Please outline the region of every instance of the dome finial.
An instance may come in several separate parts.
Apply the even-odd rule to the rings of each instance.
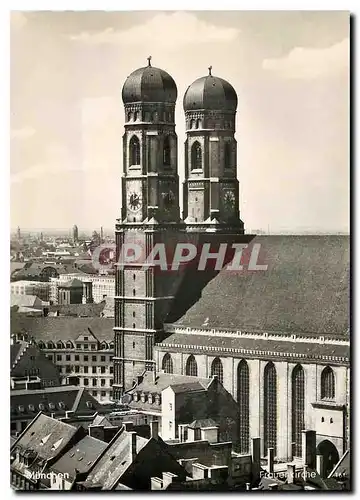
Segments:
[[[148,66],[151,66],[151,62],[152,56],[150,56],[147,58],[148,62]]]
[[[208,68],[209,72],[209,76],[212,76],[211,70],[212,72],[212,68],[211,64]]]

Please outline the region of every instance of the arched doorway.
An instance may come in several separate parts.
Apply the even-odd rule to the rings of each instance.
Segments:
[[[339,460],[339,455],[335,445],[328,440],[322,440],[317,447],[317,454],[322,455],[324,462],[324,470],[327,477],[333,469],[336,464]]]

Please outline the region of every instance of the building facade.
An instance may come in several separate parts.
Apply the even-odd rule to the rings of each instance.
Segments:
[[[41,318],[23,318],[18,325],[15,318],[12,322],[13,337],[17,339],[22,336],[21,332],[26,331],[26,339],[33,339],[37,346],[57,368],[62,384],[70,384],[86,390],[101,403],[106,403],[112,400],[114,342],[112,336],[113,318],[107,318],[46,317]]]

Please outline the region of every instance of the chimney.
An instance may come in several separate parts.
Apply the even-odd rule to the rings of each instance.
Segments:
[[[269,474],[273,474],[274,472],[274,448],[268,448],[268,457],[267,455],[268,463],[268,472]]]
[[[65,412],[65,418],[70,418],[72,415],[73,417],[74,411],[68,410],[66,411]]]
[[[162,474],[162,478],[163,482],[162,487],[164,489],[166,489],[169,485],[170,484],[174,482],[179,482],[181,481],[179,477],[177,475],[170,472],[163,472]]]
[[[316,469],[316,432],[312,430],[302,430],[302,457],[303,463],[312,469]]]
[[[133,463],[135,459],[137,454],[136,445],[137,438],[137,434],[135,431],[131,431],[129,432],[130,444],[130,462]]]
[[[307,467],[309,467],[305,464],[304,463],[303,470],[303,479],[305,483],[307,480]]]
[[[249,491],[250,489],[250,483],[246,483],[246,490]]]
[[[288,484],[292,484],[294,483],[295,475],[295,465],[291,464],[287,464],[287,482]]]
[[[150,422],[150,426],[151,438],[152,438],[156,440],[158,439],[159,429],[159,421],[152,421]]]
[[[316,458],[316,467],[317,473],[321,476],[319,477],[325,478],[325,474],[324,459],[323,455],[317,455]]]
[[[258,437],[256,438],[252,438],[251,441],[251,445],[252,467],[252,478],[254,482],[260,478],[261,458],[261,453],[260,438]]]
[[[276,483],[272,483],[268,485],[269,490],[278,490],[278,486],[280,486]]]
[[[125,429],[125,431],[129,432],[133,431],[134,423],[131,421],[123,421],[122,424]]]

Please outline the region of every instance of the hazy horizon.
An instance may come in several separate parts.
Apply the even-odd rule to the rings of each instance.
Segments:
[[[187,87],[197,78],[207,73],[207,68],[211,63],[214,75],[227,79],[238,93],[239,104],[236,121],[236,138],[238,142],[238,176],[240,184],[240,212],[247,231],[261,230],[273,234],[281,232],[349,233],[349,12],[274,11],[102,12],[69,12],[13,12],[11,18],[11,227],[31,231],[43,227],[69,231],[75,223],[81,231],[99,230],[101,225],[109,232],[120,215],[121,203],[122,141],[124,118],[121,90],[126,77],[137,68],[146,65],[147,56],[152,55],[153,65],[167,70],[177,83],[176,129],[178,136],[178,171],[182,182],[185,132],[182,98]]]

